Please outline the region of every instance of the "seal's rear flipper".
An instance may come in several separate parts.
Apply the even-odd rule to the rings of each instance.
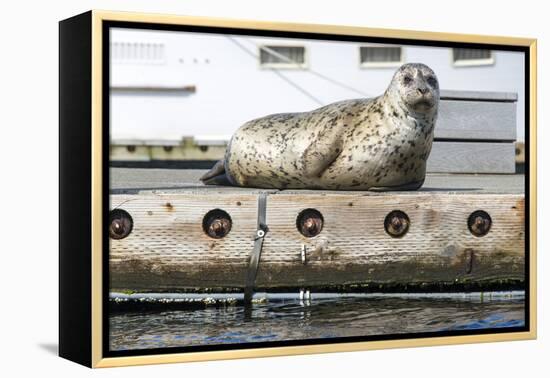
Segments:
[[[223,159],[217,162],[210,170],[203,175],[200,179],[205,185],[231,185],[231,184],[226,175],[225,170],[224,163]]]

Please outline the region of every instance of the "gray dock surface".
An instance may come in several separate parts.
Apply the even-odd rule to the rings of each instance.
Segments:
[[[254,192],[258,190],[266,191],[264,189],[212,186],[206,186],[198,179],[208,170],[196,169],[176,169],[110,168],[110,182],[111,194],[125,194],[154,191],[159,192],[176,193],[180,191],[184,192],[200,190],[217,191],[243,191]],[[433,174],[427,174],[426,180],[419,192],[439,192],[476,193],[521,194],[525,192],[525,176],[521,174]],[[284,191],[299,191],[290,189]],[[415,192],[402,192],[406,194]],[[300,190],[301,193],[308,190]]]

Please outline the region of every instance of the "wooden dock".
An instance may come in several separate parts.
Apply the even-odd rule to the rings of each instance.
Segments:
[[[110,206],[119,216],[110,226],[110,273],[111,292],[166,292],[243,291],[257,228],[259,195],[267,193],[266,221],[268,229],[264,239],[255,285],[257,289],[283,291],[304,288],[313,290],[386,291],[422,291],[493,290],[522,288],[525,275],[525,202],[523,175],[430,174],[421,190],[412,192],[392,192],[380,193],[357,191],[271,190],[203,186],[198,180],[202,170],[131,169],[111,168]],[[299,217],[307,209],[317,211],[321,216],[320,232],[312,237],[303,235]],[[209,235],[206,223],[211,210],[223,211],[230,218],[216,225],[224,232]],[[128,214],[131,220],[120,220],[120,214]]]

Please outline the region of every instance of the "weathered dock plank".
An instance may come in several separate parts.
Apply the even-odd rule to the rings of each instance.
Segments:
[[[204,186],[198,179],[209,170],[193,169],[162,169],[140,168],[110,168],[110,180],[111,194],[150,192],[153,191],[167,193],[174,193],[195,190],[199,193],[204,193],[205,191],[222,192],[234,191],[239,192],[256,192],[262,189],[230,187]],[[502,175],[498,174],[445,174],[429,173],[420,191],[430,191],[468,193],[488,193],[521,194],[525,192],[525,176],[521,174]],[[317,194],[319,191],[310,191]]]
[[[300,191],[271,191],[267,200],[267,222],[269,229],[264,242],[256,283],[258,288],[325,287],[348,285],[421,285],[518,281],[524,280],[525,246],[524,196],[521,176],[502,176],[509,180],[496,184],[492,177],[493,188],[479,186],[481,176],[468,176],[470,180],[460,180],[452,175],[430,175],[423,191],[391,193]],[[112,207],[126,210],[133,217],[134,227],[128,238],[110,241],[110,279],[112,291],[166,292],[189,291],[218,288],[238,289],[244,286],[249,257],[256,229],[257,207],[259,191],[254,189],[213,187],[206,189],[176,170],[171,173],[162,170],[152,173],[163,187],[135,190],[135,183],[129,177],[138,173],[119,169],[113,179]],[[223,239],[213,239],[204,232],[202,225],[205,214],[211,209],[222,209],[231,216],[232,229]],[[320,234],[312,238],[305,237],[297,229],[296,218],[301,211],[313,207],[323,215],[324,225]],[[384,228],[384,218],[392,210],[402,210],[410,219],[410,230],[401,239],[390,236]],[[492,225],[488,234],[482,237],[474,236],[468,228],[467,219],[475,210],[484,210],[491,216]],[[186,173],[193,178],[200,172]]]
[[[447,142],[437,143],[433,144],[431,153],[427,163],[427,172],[437,173],[515,173],[515,143],[460,142]]]
[[[472,101],[476,100],[478,101],[501,102],[517,102],[518,98],[518,94],[515,92],[489,91],[454,90],[442,89],[440,92],[440,96],[442,100],[453,100]]]
[[[445,100],[440,102],[440,113],[434,133],[436,140],[441,139],[469,140],[500,141],[514,142],[516,138],[516,104],[509,102],[497,102],[465,100]]]

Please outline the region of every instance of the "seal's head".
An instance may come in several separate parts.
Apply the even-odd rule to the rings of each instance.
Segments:
[[[437,107],[439,102],[439,87],[438,80],[433,70],[424,64],[416,63],[408,63],[401,66],[394,75],[389,88],[392,96],[396,96],[397,101],[405,108],[413,113],[424,114],[437,111]]]

